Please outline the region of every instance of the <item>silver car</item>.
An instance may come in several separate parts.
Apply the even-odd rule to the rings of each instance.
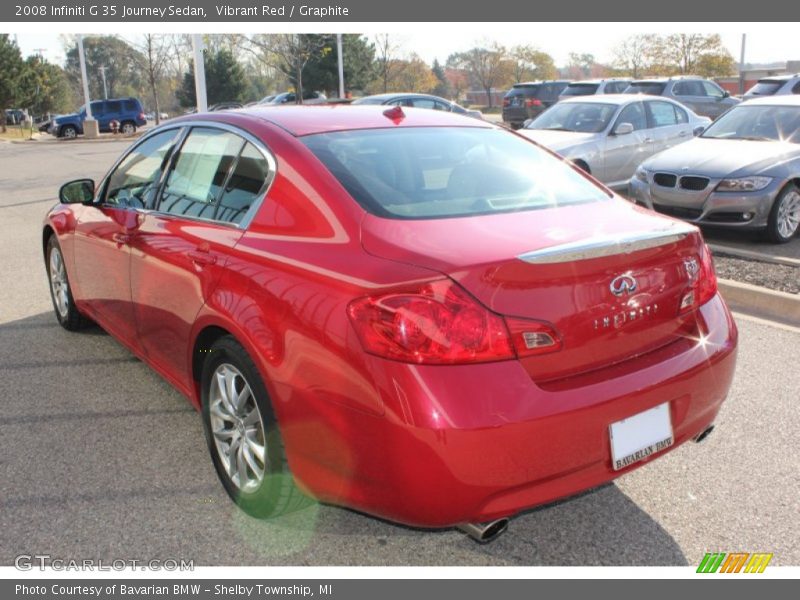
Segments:
[[[631,79],[617,78],[610,78],[608,79],[591,79],[576,81],[569,83],[559,96],[559,101],[578,96],[583,96],[613,94],[624,93],[631,83]]]
[[[688,140],[700,133],[711,122],[708,118],[700,117],[679,103],[667,99],[637,95],[603,95],[567,99],[553,106],[529,123],[519,133],[564,156],[610,187],[625,190],[630,179],[641,162],[656,153]]]
[[[739,99],[731,97],[729,92],[723,89],[713,81],[695,76],[673,76],[675,77],[656,78],[633,81],[624,93],[641,93],[671,98],[686,106],[698,114],[715,119],[731,107],[741,103]]]
[[[776,243],[788,242],[797,233],[800,217],[800,96],[780,96],[753,99],[732,109],[713,124],[700,136],[678,148],[667,150],[644,162],[637,170],[631,182],[631,194],[636,201],[660,212],[696,223],[735,228],[764,230],[770,240]]]
[[[800,94],[800,73],[796,74],[777,75],[760,79],[750,88],[746,92],[743,96],[743,100],[748,100],[758,97],[778,95],[796,94]]]

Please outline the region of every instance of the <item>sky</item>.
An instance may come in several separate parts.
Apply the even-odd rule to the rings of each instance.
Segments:
[[[440,24],[417,24],[412,28],[396,27],[392,34],[407,53],[415,52],[430,64],[435,58],[442,62],[452,53],[468,49],[479,42],[496,41],[506,46],[521,44],[532,44],[551,54],[558,66],[565,66],[571,52],[593,54],[600,63],[607,63],[613,61],[613,48],[628,36],[637,33],[684,31],[697,31],[702,33],[721,32],[722,41],[738,62],[742,33],[747,33],[746,62],[755,63],[800,60],[800,38],[791,30],[792,24],[715,24],[712,30],[709,24],[617,24],[611,23],[589,24],[489,23],[485,24],[458,24],[457,31],[449,31],[443,36]],[[17,33],[17,40],[24,56],[41,51],[48,61],[60,64],[64,62],[64,52],[59,33],[25,32]],[[369,24],[369,28],[376,32],[374,28],[377,24]],[[348,32],[361,32],[365,31],[352,29]]]

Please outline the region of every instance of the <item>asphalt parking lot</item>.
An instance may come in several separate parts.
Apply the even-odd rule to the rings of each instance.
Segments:
[[[0,399],[0,463],[4,476],[0,482],[0,564],[9,565],[18,554],[46,554],[63,559],[192,559],[199,565],[697,565],[706,551],[774,553],[773,565],[800,565],[800,458],[797,451],[800,331],[740,317],[739,365],[732,392],[719,417],[716,431],[702,444],[691,443],[610,485],[570,500],[529,512],[513,520],[507,534],[482,547],[455,530],[430,532],[408,529],[335,507],[317,505],[275,521],[257,521],[236,510],[219,485],[206,450],[200,419],[185,399],[104,332],[96,328],[74,335],[61,329],[52,314],[41,253],[40,222],[64,180],[86,176],[100,177],[128,142],[0,143],[0,256]]]

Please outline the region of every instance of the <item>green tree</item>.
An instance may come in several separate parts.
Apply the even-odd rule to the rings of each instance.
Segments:
[[[248,84],[243,68],[228,49],[223,48],[216,51],[203,51],[204,59],[207,100],[209,105],[229,101],[243,101],[248,88]],[[188,70],[184,75],[183,82],[176,94],[181,106],[188,107],[197,106],[195,87],[194,66],[193,61],[189,60]]]
[[[436,77],[437,83],[433,91],[433,93],[439,96],[447,98],[451,96],[452,91],[450,83],[447,78],[444,67],[439,63],[438,59],[435,59],[431,69],[432,74]]]
[[[331,52],[330,48],[326,43],[325,36],[310,34],[270,34],[252,36],[249,40],[248,49],[260,60],[272,65],[285,75],[294,86],[296,94],[296,103],[302,104],[304,85],[304,72],[309,62]]]
[[[106,87],[110,98],[136,94],[142,89],[145,60],[141,53],[123,40],[114,36],[88,36],[83,38],[90,97],[94,99],[104,98],[104,91],[101,67],[105,69]],[[80,89],[81,75],[77,42],[67,50],[66,71],[76,88]]]
[[[74,108],[75,102],[66,75],[61,67],[46,62],[40,57],[35,55],[27,58],[20,76],[18,103],[30,110],[32,115],[42,115],[46,113],[56,113],[69,111]]]
[[[346,90],[364,90],[373,79],[375,72],[375,47],[366,37],[355,34],[344,34],[342,38],[344,79]],[[310,35],[316,39],[311,42],[322,49],[309,60],[303,72],[303,83],[307,89],[329,93],[337,91],[339,86],[338,75],[338,58],[336,50],[336,35]]]
[[[5,109],[13,108],[14,103],[19,102],[20,90],[20,78],[25,68],[19,49],[8,34],[0,34],[0,129],[6,133],[6,126]]]
[[[557,75],[557,70],[552,56],[544,52],[533,46],[527,45],[518,45],[511,49],[508,56],[513,63],[513,76],[514,82],[520,82],[530,80],[539,80],[554,79]]]

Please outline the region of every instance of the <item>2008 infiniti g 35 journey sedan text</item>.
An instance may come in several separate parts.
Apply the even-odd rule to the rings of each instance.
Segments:
[[[735,365],[737,329],[718,291],[711,256],[696,228],[627,203],[556,156],[516,134],[484,122],[435,111],[364,106],[266,108],[190,116],[156,129],[132,146],[97,187],[90,179],[67,183],[45,220],[42,239],[56,318],[69,330],[93,319],[182,392],[201,411],[211,456],[226,492],[249,514],[267,517],[290,509],[307,495],[399,522],[432,528],[459,525],[481,540],[497,535],[516,512],[602,484],[709,430],[729,389]]]

